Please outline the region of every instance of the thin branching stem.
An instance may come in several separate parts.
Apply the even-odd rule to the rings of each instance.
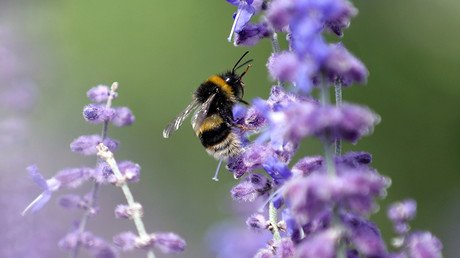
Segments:
[[[102,143],[100,143],[97,148],[98,148],[98,156],[102,158],[109,166],[113,172],[117,180],[117,185],[121,188],[126,199],[129,207],[134,210],[139,204],[135,202],[134,198],[126,181],[126,180],[121,173],[117,163],[112,152],[110,152],[108,148]],[[146,241],[148,242],[150,238],[146,231],[144,224],[142,220],[142,213],[134,212],[132,218],[139,235],[141,241]],[[147,254],[147,258],[155,258],[154,252],[150,249]]]
[[[342,104],[342,85],[338,82],[336,83],[335,84],[335,102],[337,107],[340,107]],[[342,142],[340,138],[336,138],[335,141],[335,154],[336,156],[340,156],[342,151]]]
[[[269,206],[269,220],[273,228],[273,240],[276,242],[280,240],[281,240],[281,238],[278,226],[277,211],[276,207],[274,205],[273,201],[270,201]]]
[[[99,190],[100,186],[100,183],[94,181],[91,191],[90,195],[91,197],[88,202],[88,206],[89,208],[85,211],[79,224],[78,231],[79,236],[85,231],[88,220],[96,203]],[[106,108],[110,108],[112,104],[112,101],[116,95],[118,87],[118,83],[114,82],[111,87],[110,93],[106,103]],[[103,142],[107,138],[108,128],[109,122],[105,121],[102,128],[101,137]],[[73,250],[69,255],[69,258],[78,258],[79,251],[81,244],[79,240],[76,246]]]

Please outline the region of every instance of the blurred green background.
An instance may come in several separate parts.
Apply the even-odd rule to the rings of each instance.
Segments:
[[[230,68],[245,49],[235,47],[226,41],[235,9],[224,1],[106,1],[20,1],[3,3],[3,22],[9,23],[24,35],[35,63],[34,76],[40,87],[38,105],[34,111],[32,147],[42,151],[24,154],[26,160],[37,163],[49,177],[62,167],[94,164],[94,159],[81,157],[70,152],[67,144],[79,135],[99,132],[101,127],[88,125],[81,118],[82,106],[88,102],[85,96],[87,89],[98,84],[120,83],[119,97],[114,103],[132,108],[137,120],[133,127],[110,129],[109,135],[120,140],[122,145],[116,157],[139,163],[143,167],[141,183],[132,186],[136,198],[144,205],[147,228],[153,231],[175,231],[187,239],[188,245],[186,252],[178,257],[214,257],[206,247],[205,235],[210,226],[232,216],[229,190],[236,182],[230,174],[222,171],[219,184],[210,180],[218,162],[205,153],[187,122],[171,139],[163,139],[161,133],[165,125],[187,105],[195,88],[210,75]],[[390,0],[384,1],[362,0],[353,2],[360,11],[343,38],[344,44],[366,64],[370,72],[368,85],[349,88],[344,91],[344,100],[367,105],[381,115],[382,121],[372,136],[347,149],[368,151],[374,155],[374,166],[383,174],[391,177],[392,183],[387,199],[381,201],[381,212],[374,216],[388,241],[392,236],[390,225],[385,216],[387,204],[410,196],[418,201],[418,216],[412,224],[414,228],[431,231],[443,240],[445,257],[455,257],[459,251],[460,209],[460,88],[458,84],[460,77],[460,0]],[[258,96],[267,97],[271,84],[264,66],[272,48],[267,40],[251,49],[250,56],[256,60],[246,79],[246,100]],[[119,231],[133,228],[130,223],[111,221],[112,206],[122,201],[121,193],[108,185],[100,192],[106,212],[90,221],[89,227],[107,238]],[[302,148],[304,154],[318,154],[322,151],[315,141],[307,140]],[[58,216],[68,224],[80,216],[64,211]],[[143,257],[139,252],[122,257]],[[31,199],[38,189],[32,189],[28,194]],[[109,229],[102,224],[103,220],[111,222]]]

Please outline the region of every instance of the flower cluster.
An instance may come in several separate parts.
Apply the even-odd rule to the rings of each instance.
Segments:
[[[247,226],[257,231],[270,231],[274,237],[265,247],[254,253],[255,257],[302,257],[306,258],[323,257],[415,257],[432,258],[441,257],[441,243],[430,233],[409,233],[407,222],[415,216],[415,204],[410,201],[395,205],[388,211],[399,239],[401,251],[393,253],[388,250],[377,226],[369,220],[369,216],[377,211],[377,199],[385,197],[391,181],[371,166],[372,157],[369,153],[352,151],[342,154],[341,141],[347,141],[354,144],[364,136],[371,134],[381,118],[367,107],[349,103],[342,103],[342,88],[367,82],[368,71],[363,63],[346,49],[344,45],[326,40],[324,33],[331,33],[340,37],[358,11],[349,0],[290,0],[254,1],[245,0],[227,1],[238,7],[229,39],[234,35],[234,45],[254,45],[263,38],[270,38],[275,52],[268,58],[267,67],[272,78],[278,81],[278,85],[273,86],[268,99],[255,99],[250,107],[236,106],[234,110],[234,120],[240,127],[250,129],[239,134],[245,144],[242,154],[229,160],[227,167],[241,182],[231,190],[232,197],[238,201],[251,202],[262,199],[268,204],[268,210],[261,210],[247,219]],[[317,137],[324,147],[324,156],[306,156],[292,163],[299,146],[306,137]],[[280,51],[276,33],[285,33],[290,50]],[[335,88],[336,103],[330,104],[330,89]],[[252,23],[251,19],[257,14],[260,18],[260,23]],[[253,141],[248,140],[251,134],[259,134]],[[293,90],[287,90],[285,85],[291,85]],[[316,90],[320,99],[313,97]],[[255,172],[262,169],[265,173]]]
[[[121,128],[133,124],[135,118],[130,109],[126,107],[112,107],[112,102],[117,96],[118,83],[114,83],[111,88],[101,85],[91,88],[87,93],[88,99],[94,103],[84,106],[83,116],[86,121],[93,124],[103,124],[102,135],[83,135],[74,140],[70,145],[71,151],[84,155],[97,155],[99,159],[94,167],[85,167],[67,168],[57,172],[52,178],[45,179],[34,164],[27,169],[32,179],[43,191],[24,211],[23,215],[29,212],[35,212],[42,208],[51,198],[52,193],[64,188],[74,189],[88,182],[94,184],[91,192],[83,196],[75,194],[67,194],[59,197],[59,204],[65,209],[79,209],[83,211],[83,216],[72,231],[65,236],[58,244],[61,248],[70,252],[72,257],[77,257],[80,248],[84,248],[95,257],[117,257],[119,250],[126,251],[136,248],[147,250],[147,257],[154,257],[153,248],[157,248],[165,253],[180,252],[184,250],[186,243],[182,238],[173,233],[165,233],[161,232],[149,234],[146,231],[142,220],[143,208],[141,204],[134,201],[127,183],[137,183],[140,179],[140,166],[134,162],[128,161],[117,162],[114,157],[113,152],[117,150],[119,142],[107,136],[109,123]],[[114,245],[90,232],[85,228],[88,218],[97,214],[100,208],[97,204],[97,194],[100,186],[110,184],[120,187],[127,200],[127,204],[119,204],[114,211],[116,218],[133,220],[137,230],[137,234],[130,232],[124,232],[114,236],[113,241]]]

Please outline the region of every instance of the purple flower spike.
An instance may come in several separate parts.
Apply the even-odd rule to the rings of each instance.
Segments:
[[[341,235],[341,231],[334,229],[329,229],[319,233],[311,237],[304,240],[297,248],[296,257],[303,258],[319,258],[317,257],[326,258],[334,258],[336,254],[336,245]]]
[[[237,46],[252,46],[257,44],[261,39],[265,38],[270,37],[271,33],[271,32],[268,28],[266,23],[261,23],[257,24],[247,23],[241,30],[235,33],[234,44]]]
[[[85,135],[79,137],[73,141],[70,145],[71,151],[79,153],[85,155],[95,155],[97,152],[96,147],[98,144],[102,142],[108,147],[110,151],[115,152],[118,147],[119,143],[115,140],[110,138],[106,138],[103,142],[101,137],[102,136],[96,135]]]
[[[160,232],[162,233],[155,233],[151,235],[153,242],[154,247],[158,248],[159,249],[164,253],[175,253],[184,251],[186,246],[186,242],[181,237],[174,233],[168,232],[164,232],[166,233]]]
[[[274,53],[269,59],[267,65],[269,71],[272,78],[278,80],[286,82],[294,82],[297,77],[298,69],[299,65],[299,61],[296,56],[293,52],[282,52],[280,53]]]
[[[441,252],[443,247],[441,242],[433,235],[429,232],[418,232],[413,234],[409,237],[407,247],[408,245],[410,256],[412,258],[442,258],[442,254]]]
[[[120,108],[115,108],[115,113],[111,121],[112,124],[118,127],[128,126],[133,124],[135,120],[135,117],[130,109],[126,107],[118,107]]]
[[[268,222],[262,214],[252,214],[246,221],[246,225],[251,229],[258,231],[262,230],[267,228],[267,224]]]
[[[87,92],[87,96],[89,100],[96,103],[100,103],[108,100],[108,99],[110,95],[110,90],[108,86],[103,85],[99,85],[92,88]]]
[[[107,108],[103,105],[97,104],[90,104],[86,106],[85,106],[83,110],[83,116],[85,120],[89,122],[94,124],[98,124],[106,122],[111,120],[115,115],[115,110],[111,108]]]
[[[114,244],[119,247],[124,251],[129,251],[134,250],[137,246],[137,242],[138,236],[132,232],[124,232],[114,236],[113,239]]]

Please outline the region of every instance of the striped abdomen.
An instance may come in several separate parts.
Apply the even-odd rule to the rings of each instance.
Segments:
[[[199,128],[196,133],[200,140],[202,144],[206,149],[208,153],[214,157],[219,160],[226,160],[230,157],[240,154],[241,150],[241,144],[237,135],[232,131],[231,127],[227,125],[224,121],[221,116],[217,114],[213,114],[205,119]]]

